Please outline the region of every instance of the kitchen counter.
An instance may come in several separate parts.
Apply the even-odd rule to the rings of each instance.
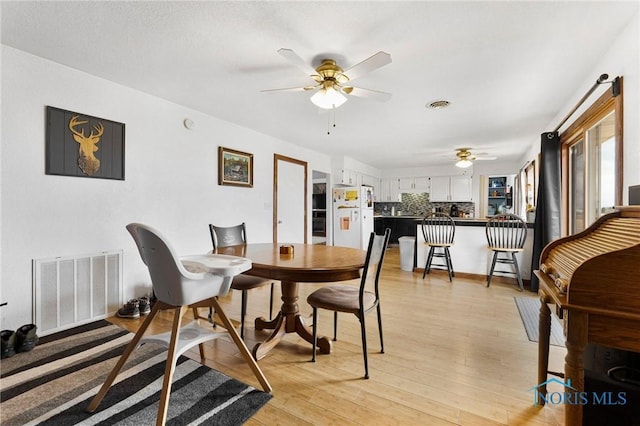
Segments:
[[[453,218],[456,225],[456,229],[454,245],[450,248],[454,269],[457,272],[479,275],[487,275],[491,264],[492,252],[487,247],[485,228],[488,219],[476,218]],[[374,229],[377,234],[383,234],[386,227],[391,229],[390,245],[395,246],[399,244],[399,238],[405,236],[416,237],[416,242],[414,248],[414,268],[424,268],[427,251],[421,229],[423,216],[385,216],[379,215],[374,217]],[[529,280],[531,275],[531,263],[533,239],[533,223],[527,223],[527,236],[524,251],[517,254],[523,279]]]
[[[389,244],[394,246],[399,244],[399,237],[406,236],[417,236],[416,227],[420,227],[424,216],[385,216],[379,215],[374,217],[374,229],[377,235],[383,234],[386,228],[391,229]],[[480,227],[484,228],[488,219],[462,218],[454,218],[455,226],[465,226]]]
[[[454,271],[464,273],[487,276],[490,269],[493,253],[488,247],[484,224],[456,227],[454,243],[450,250]],[[531,280],[531,266],[533,247],[533,223],[528,227],[523,251],[516,254],[520,268],[523,280]],[[421,224],[415,227],[417,236],[415,250],[415,267],[424,268],[428,252],[428,247],[425,243],[421,230]],[[510,266],[500,266],[498,269],[511,270]]]
[[[480,226],[484,227],[489,220],[486,218],[458,218],[454,217],[453,220],[457,226]],[[424,216],[410,216],[408,215],[396,216],[374,215],[374,221],[378,219],[393,220],[395,221],[400,220],[404,220],[417,222],[421,222]],[[533,228],[534,224],[533,222],[527,222],[527,228]]]

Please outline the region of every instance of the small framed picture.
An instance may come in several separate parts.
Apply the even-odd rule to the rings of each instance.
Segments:
[[[249,187],[253,187],[253,154],[239,151],[223,147],[219,147],[218,156],[218,185],[227,185]]]

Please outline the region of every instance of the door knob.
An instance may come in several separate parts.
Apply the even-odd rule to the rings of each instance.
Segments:
[[[282,224],[283,222],[280,220],[277,221],[278,224]]]

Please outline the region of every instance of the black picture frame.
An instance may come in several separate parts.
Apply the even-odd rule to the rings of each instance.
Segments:
[[[125,124],[102,118],[49,106],[46,106],[46,140],[45,173],[49,175],[56,175],[121,180],[125,180]]]

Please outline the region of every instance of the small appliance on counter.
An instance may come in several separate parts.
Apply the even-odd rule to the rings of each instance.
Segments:
[[[450,214],[448,214],[452,217],[457,217],[459,216],[459,212],[458,208],[456,204],[452,204],[450,208]]]

